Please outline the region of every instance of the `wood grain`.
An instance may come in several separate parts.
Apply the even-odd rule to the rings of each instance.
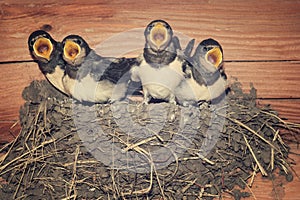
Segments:
[[[276,99],[272,100],[258,100],[258,104],[261,105],[271,105],[271,108],[274,110],[278,112],[279,116],[280,117],[285,120],[292,122],[294,122],[300,124],[300,100],[288,100],[290,99],[283,100]]]
[[[274,104],[282,116],[292,120],[300,120],[300,110],[298,104],[300,100],[289,100],[289,98],[300,98],[300,74],[296,72],[300,66],[299,64],[281,63],[274,64],[266,63],[226,63],[226,72],[228,77],[236,77],[243,85],[246,92],[249,88],[251,82],[257,90],[259,98],[272,98],[274,101],[259,102],[269,104],[269,103]],[[0,75],[2,84],[0,84],[0,120],[15,120],[18,116],[18,111],[23,102],[21,94],[24,88],[29,85],[30,82],[36,79],[42,79],[44,78],[35,62],[30,63],[3,64],[1,66]],[[230,78],[229,82],[236,81],[232,78]],[[286,98],[286,101],[281,101],[282,98]],[[266,69],[270,69],[267,72]]]
[[[93,46],[118,33],[134,28],[144,28],[151,20],[159,18],[167,20],[175,30],[199,41],[205,38],[212,37],[220,41],[226,51],[225,60],[275,60],[300,59],[300,22],[300,1],[270,1],[264,0],[247,2],[226,0],[222,1],[215,0],[203,1],[195,0],[187,2],[166,0],[162,2],[157,0],[149,2],[144,0],[140,1],[90,1],[86,2],[77,0],[71,1],[33,1],[27,0],[18,2],[13,0],[0,1],[0,36],[1,44],[0,48],[6,50],[0,52],[0,61],[30,59],[27,49],[27,38],[32,31],[39,29],[45,24],[51,25],[53,29],[51,31],[54,37],[60,40],[68,34],[73,33],[83,35]]]
[[[250,84],[252,82],[257,91],[258,98],[291,98],[295,99],[300,98],[300,62],[256,62],[236,63],[225,63],[225,70],[229,77],[233,80],[234,77],[238,79],[238,81],[242,83],[245,89],[246,90],[250,88]]]
[[[18,120],[12,120],[8,121],[0,121],[0,148],[7,143],[12,141],[13,140],[17,137],[19,133],[21,128],[19,122],[18,124]]]
[[[119,33],[136,28],[143,28],[153,19],[164,19],[169,22],[176,33],[181,33],[191,38],[195,38],[197,42],[210,37],[217,39],[223,45],[225,61],[245,61],[243,62],[229,62],[225,64],[226,72],[232,82],[234,76],[243,84],[243,88],[247,91],[251,82],[257,90],[259,104],[271,104],[274,109],[279,112],[280,116],[294,122],[300,123],[300,1],[264,0],[247,1],[217,0],[193,0],[186,2],[179,0],[154,0],[150,2],[145,0],[138,1],[128,0],[97,0],[85,1],[75,0],[71,1],[43,0],[38,1],[24,0],[20,1],[8,0],[0,0],[0,89],[0,143],[13,139],[20,129],[19,125],[10,128],[18,119],[19,108],[23,103],[21,95],[22,91],[32,80],[44,78],[35,63],[20,63],[4,64],[5,61],[31,60],[27,47],[27,39],[30,33],[38,29],[47,28],[55,39],[61,40],[69,34],[78,34],[84,37],[93,48]],[[271,182],[258,177],[252,189],[257,199],[276,199]],[[281,200],[300,199],[299,187],[300,180],[296,178],[292,183],[276,182],[283,185],[278,193]],[[292,155],[296,163],[300,163],[300,156]],[[300,154],[298,147],[293,145],[292,150]],[[295,172],[300,173],[300,164],[295,166]],[[279,62],[279,60],[297,60],[291,61]],[[261,62],[274,60],[278,62]],[[127,38],[127,42],[133,41]]]
[[[42,74],[39,70],[37,64],[33,63],[23,63],[21,64],[6,64],[0,65],[1,70],[0,71],[1,82],[0,87],[0,97],[1,101],[0,110],[0,121],[14,120],[18,119],[19,112],[18,111],[20,107],[24,102],[22,98],[22,92],[25,87],[29,85],[32,80],[44,78]]]

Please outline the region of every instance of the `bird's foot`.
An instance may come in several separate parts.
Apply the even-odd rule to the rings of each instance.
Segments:
[[[208,109],[209,107],[209,105],[207,101],[200,101],[199,103],[198,101],[198,106],[200,110],[204,109]]]

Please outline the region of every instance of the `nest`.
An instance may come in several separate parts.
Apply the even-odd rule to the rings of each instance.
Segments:
[[[199,107],[184,107],[172,105],[165,103],[153,103],[146,106],[133,101],[129,101],[112,104],[82,104],[72,100],[59,93],[46,81],[33,81],[23,92],[23,98],[27,101],[20,110],[20,119],[22,130],[16,139],[1,149],[2,157],[0,165],[0,176],[7,181],[1,187],[1,199],[74,199],[210,199],[219,198],[225,194],[229,194],[238,199],[251,195],[251,188],[256,174],[260,173],[264,176],[270,177],[277,171],[289,181],[293,180],[292,161],[288,158],[289,148],[283,141],[281,132],[287,130],[288,134],[299,132],[299,125],[289,123],[278,117],[277,113],[267,106],[261,108],[256,105],[256,92],[253,87],[249,93],[243,92],[238,82],[233,84],[225,102],[220,106],[204,103]],[[245,191],[246,186],[250,192]]]

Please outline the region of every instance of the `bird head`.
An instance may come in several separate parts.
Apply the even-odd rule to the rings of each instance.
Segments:
[[[52,53],[54,50],[57,44],[57,43],[50,35],[50,34],[42,30],[36,30],[38,31],[34,31],[29,37],[28,40],[28,44],[29,50],[34,59],[45,62],[49,62],[51,58]]]
[[[202,64],[200,65],[204,67],[209,71],[214,72],[222,67],[223,63],[223,51],[221,45],[215,40],[210,38],[205,40],[204,40],[200,43],[195,51],[193,58],[196,62]]]
[[[75,66],[77,66],[83,63],[84,59],[88,54],[90,52],[90,48],[86,41],[81,37],[77,35],[70,35],[66,37],[65,37],[62,42],[63,48],[63,59],[69,64]]]
[[[202,55],[204,55],[204,58],[206,62],[212,64],[217,70],[223,63],[223,51],[221,46],[216,40],[209,38],[210,39],[203,40],[200,44],[201,47],[203,52]]]
[[[173,33],[172,29],[168,23],[162,20],[154,20],[148,24],[144,32],[146,43],[152,50],[157,51],[162,51],[166,49],[169,45],[172,40]]]

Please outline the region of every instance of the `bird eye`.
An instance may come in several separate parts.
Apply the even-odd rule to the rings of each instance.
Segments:
[[[212,49],[214,48],[212,47],[206,46],[202,49],[206,52],[207,52],[211,50]]]
[[[78,39],[77,42],[77,44],[81,46],[82,45],[82,41]]]
[[[30,42],[30,46],[34,46],[35,40],[31,40]]]
[[[147,31],[151,31],[151,29],[155,26],[152,24],[147,27]]]

